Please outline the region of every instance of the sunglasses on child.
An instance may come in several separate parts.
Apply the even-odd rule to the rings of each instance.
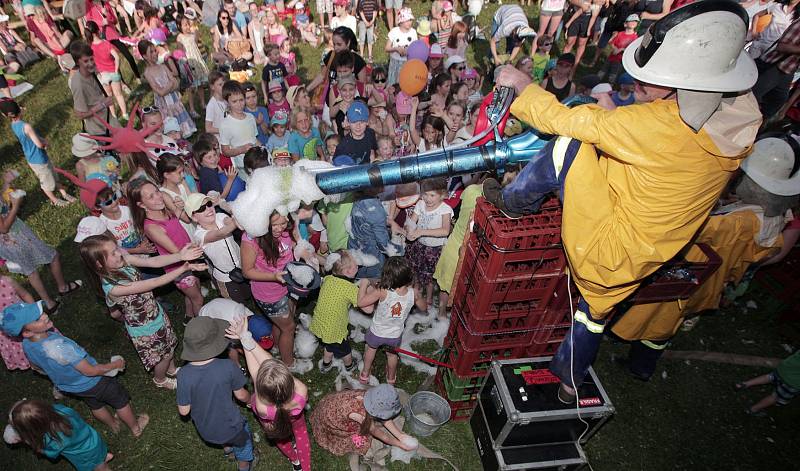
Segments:
[[[110,206],[122,197],[121,193],[118,189],[108,199],[104,201],[98,202],[98,206],[104,208]]]
[[[141,111],[143,115],[151,114],[153,113],[160,112],[160,108],[157,106],[149,106],[141,108]]]
[[[203,212],[210,208],[212,208],[214,205],[212,201],[207,201],[206,203],[198,207],[193,213],[194,214],[198,213],[199,212]]]
[[[387,79],[385,78],[377,78],[372,81],[375,83],[386,83]]]

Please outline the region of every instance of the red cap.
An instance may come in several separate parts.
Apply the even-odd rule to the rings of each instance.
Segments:
[[[82,181],[74,175],[60,168],[54,168],[55,171],[65,176],[77,186],[80,188],[80,200],[88,209],[92,210],[96,209],[97,201],[97,195],[106,188],[109,186],[104,181],[97,179],[91,179],[86,181]]]

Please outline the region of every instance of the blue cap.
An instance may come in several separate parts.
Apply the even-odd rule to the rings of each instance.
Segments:
[[[288,114],[283,110],[277,110],[270,119],[270,125],[286,125],[288,121]]]
[[[253,315],[248,318],[248,329],[256,341],[258,341],[265,337],[269,337],[272,333],[272,323],[263,316]]]
[[[0,318],[0,330],[11,336],[19,336],[25,325],[35,321],[39,319],[43,312],[43,301],[38,302],[29,304],[23,303],[12,304],[4,309]]]
[[[367,105],[361,101],[356,100],[352,103],[348,109],[346,115],[348,121],[352,123],[357,122],[364,122],[368,121],[369,115],[369,111]]]
[[[618,84],[621,85],[630,85],[634,84],[634,80],[631,75],[630,76],[627,72],[623,72],[618,78]]]
[[[353,166],[356,164],[353,158],[347,155],[340,155],[333,158],[333,162],[334,166],[338,167],[347,166]]]

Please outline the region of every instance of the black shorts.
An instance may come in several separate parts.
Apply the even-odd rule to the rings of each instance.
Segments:
[[[344,339],[342,342],[333,344],[325,343],[321,343],[326,351],[333,354],[335,358],[340,359],[345,357],[350,354],[351,354],[352,350],[348,339]]]
[[[573,37],[577,36],[583,38],[589,38],[589,24],[591,20],[591,15],[582,15],[572,23],[568,29],[567,33],[567,37]]]
[[[91,410],[95,410],[102,409],[106,404],[117,410],[121,409],[128,405],[130,401],[130,397],[127,391],[117,379],[109,377],[102,376],[99,382],[92,388],[83,392],[73,393],[68,393],[83,400]]]

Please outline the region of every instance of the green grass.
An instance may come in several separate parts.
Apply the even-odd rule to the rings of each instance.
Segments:
[[[612,367],[611,356],[625,354],[626,346],[606,341],[595,367],[615,406],[618,414],[587,444],[586,451],[595,470],[796,469],[800,400],[783,409],[771,411],[769,419],[755,419],[742,414],[745,407],[767,393],[768,389],[735,394],[730,386],[735,381],[762,373],[764,369],[695,362],[662,361],[651,383],[638,383]],[[132,395],[135,409],[150,414],[151,422],[143,437],[136,440],[126,431],[116,435],[90,419],[116,455],[114,469],[140,470],[144,469],[197,470],[234,469],[223,460],[220,450],[203,445],[192,424],[181,420],[176,411],[174,393],[154,388],[119,324],[108,317],[103,304],[86,289],[67,299],[54,324],[102,362],[115,353],[125,356],[129,368],[119,378]],[[737,305],[703,319],[691,333],[679,333],[671,349],[706,350],[779,357],[788,355],[780,343],[788,343],[786,326],[775,323],[771,312],[750,311],[744,314]],[[17,169],[22,175],[15,185],[28,191],[21,216],[45,242],[59,249],[69,278],[84,277],[72,239],[77,222],[84,214],[82,207],[54,208],[45,201],[6,122],[0,125],[0,170]],[[79,123],[73,116],[66,80],[49,60],[24,72],[37,89],[21,98],[27,120],[50,141],[50,157],[59,167],[75,168],[69,150],[71,136],[79,130]],[[467,424],[449,424],[423,443],[452,461],[461,470],[481,469]],[[19,398],[51,398],[49,380],[29,371],[12,373],[0,368],[0,416]],[[54,465],[27,450],[1,446],[0,467],[5,470],[45,470],[72,469],[64,459]],[[322,375],[315,370],[301,378],[309,385],[311,406],[333,388],[333,373]],[[258,469],[290,469],[283,457],[262,439],[257,445],[262,457]],[[307,78],[319,70],[320,51],[304,45],[299,47],[299,68]],[[347,470],[347,462],[313,446],[314,470]],[[399,375],[399,386],[412,394],[426,378],[403,366]],[[468,56],[472,65],[487,62],[488,45],[479,41],[471,46]],[[412,466],[392,463],[389,469],[450,469],[441,462],[412,462]],[[487,5],[479,22],[487,28],[496,5]],[[68,398],[64,402],[89,418],[88,409],[77,401]],[[382,41],[376,42],[375,62],[386,62]],[[375,374],[382,379],[385,357],[379,354]],[[423,14],[429,3],[413,3],[414,13]],[[180,313],[171,317],[181,338]],[[259,428],[247,410],[243,409],[255,431]],[[380,25],[378,37],[385,37],[385,26]],[[171,301],[180,301],[172,292]],[[434,350],[425,345],[426,354]]]

